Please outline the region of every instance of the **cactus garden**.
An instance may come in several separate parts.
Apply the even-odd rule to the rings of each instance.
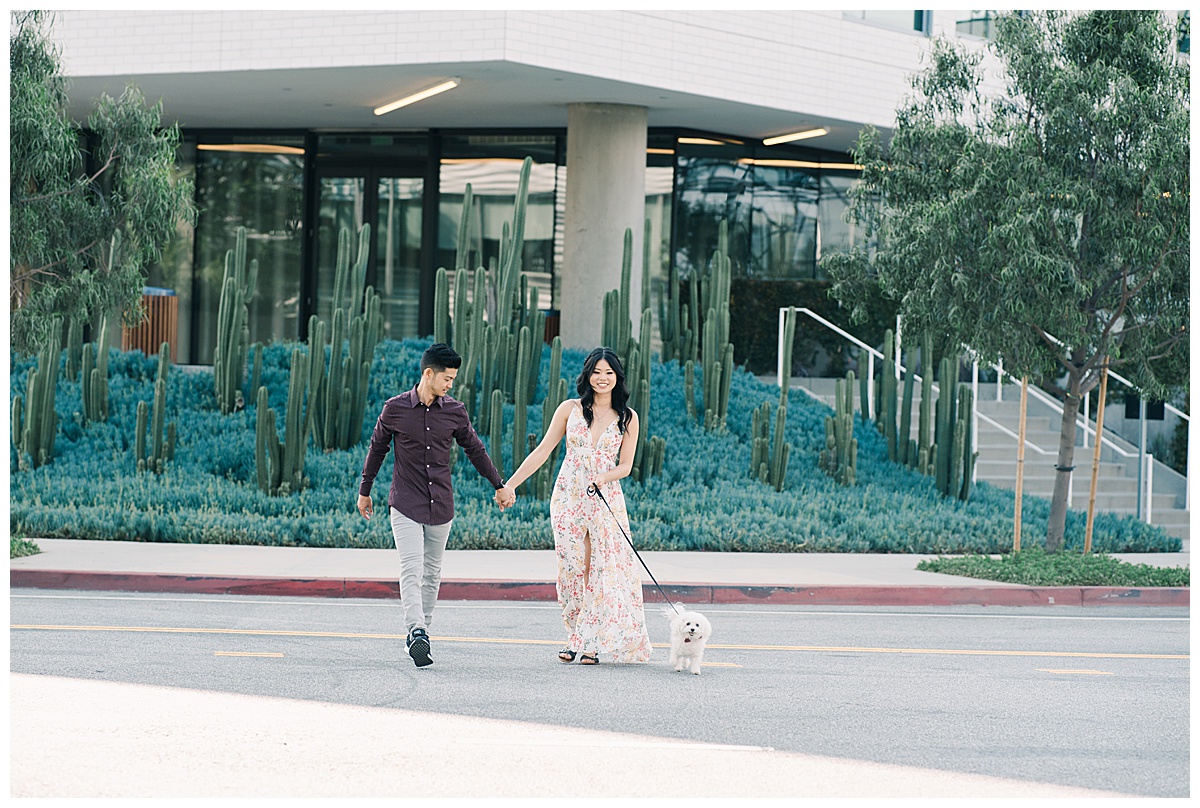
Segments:
[[[393,545],[386,518],[365,522],[354,508],[368,438],[385,400],[416,385],[421,352],[434,341],[450,343],[464,359],[452,395],[463,401],[501,474],[509,476],[541,438],[557,405],[572,394],[586,351],[545,342],[545,314],[521,267],[527,159],[510,224],[506,222],[498,261],[471,270],[468,255],[471,194],[467,185],[455,267],[435,275],[434,335],[420,340],[383,340],[379,296],[365,283],[370,227],[341,232],[334,270],[335,292],[330,321],[310,318],[307,342],[249,343],[246,310],[259,271],[240,233],[227,255],[213,368],[173,368],[166,343],[155,357],[107,348],[102,324],[97,342],[83,344],[81,323],[57,324],[37,355],[11,355],[10,527],[15,535],[170,542],[383,548]],[[597,316],[604,342],[620,355],[641,427],[632,476],[625,482],[635,542],[641,549],[788,552],[995,553],[1012,545],[1013,493],[971,483],[974,454],[969,431],[970,392],[956,384],[956,357],[940,357],[935,411],[932,371],[923,374],[917,440],[910,439],[916,373],[895,366],[890,332],[876,380],[850,373],[838,383],[835,411],[797,390],[780,389],[735,366],[729,319],[731,269],[724,224],[706,275],[680,280],[673,272],[657,290],[642,271],[640,311],[632,310],[632,236],[627,231],[621,277]],[[451,452],[457,514],[452,549],[552,549],[548,499],[561,451],[521,488],[516,506],[502,513],[493,505],[489,484]],[[1092,543],[1099,552],[1177,551],[1181,542],[1135,519],[1099,514]],[[1050,503],[1027,497],[1022,510],[1024,544],[1044,542]],[[1073,512],[1068,519],[1067,546],[1083,544],[1085,514]],[[797,316],[787,312],[784,366],[789,368]],[[390,488],[392,464],[385,461],[374,488],[378,501]],[[932,370],[933,356],[926,338],[920,360]]]
[[[309,450],[302,469],[308,485],[282,496],[261,489],[256,464],[259,399],[242,390],[247,406],[227,415],[217,405],[211,372],[161,367],[161,358],[110,350],[108,419],[91,423],[84,418],[80,383],[58,374],[53,405],[59,428],[52,461],[21,469],[18,446],[11,446],[11,529],[28,536],[177,542],[365,547],[391,547],[386,520],[363,521],[353,508],[369,432],[385,399],[414,385],[425,341],[381,341],[372,360],[365,415],[351,449]],[[784,441],[791,448],[782,490],[747,473],[754,451],[753,414],[765,404],[777,411],[780,390],[739,369],[732,372],[725,431],[712,434],[685,404],[685,375],[677,360],[650,363],[649,424],[666,448],[659,473],[625,482],[636,543],[646,549],[793,552],[1000,552],[1011,544],[1012,493],[979,484],[968,502],[939,493],[936,479],[888,460],[886,438],[874,425],[855,418],[854,435],[858,443],[854,485],[841,485],[818,467],[830,409],[794,390],[787,397]],[[465,462],[454,467],[457,518],[450,545],[457,549],[552,548],[547,499],[523,491],[515,507],[502,513],[492,504],[490,486]],[[138,470],[138,404],[154,405],[157,378],[166,390],[165,411],[151,421],[176,425],[173,455],[152,473]],[[1106,552],[1176,550],[1179,542],[1138,521],[1101,514],[1096,522],[1096,548]],[[294,358],[307,356],[300,344],[273,343],[262,348],[260,384],[270,408],[286,407]],[[526,424],[541,427],[547,389],[560,378],[571,387],[586,352],[564,349],[551,376],[552,348],[542,346],[538,385],[527,405]],[[500,393],[498,403],[499,464],[507,475],[513,468],[515,406]],[[45,402],[45,391],[29,395],[30,380],[40,386],[37,357],[12,356],[12,393]],[[1049,503],[1026,497],[1024,509],[1025,541],[1035,546],[1043,535]],[[1072,512],[1068,537],[1082,545],[1085,514]],[[381,492],[390,487],[391,463],[385,462],[375,486]],[[283,414],[277,436],[286,445]]]

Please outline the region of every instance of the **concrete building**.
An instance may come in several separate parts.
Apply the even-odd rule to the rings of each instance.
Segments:
[[[624,231],[632,230],[635,279],[646,257],[657,290],[672,266],[685,278],[711,258],[720,219],[729,223],[736,360],[758,373],[774,369],[777,306],[824,301],[820,256],[849,245],[857,236],[843,218],[848,190],[858,175],[849,152],[864,125],[887,131],[933,37],[944,36],[981,48],[993,25],[993,11],[419,11],[57,11],[51,31],[72,84],[72,114],[84,121],[94,98],[135,83],[184,133],[179,170],[194,179],[199,218],[194,231],[181,232],[149,282],[175,291],[179,304],[178,362],[210,363],[223,260],[239,226],[248,228],[249,257],[259,260],[258,292],[251,311],[251,340],[304,338],[309,316],[329,310],[338,230],[370,223],[374,230],[368,279],[383,296],[386,335],[397,338],[431,334],[434,276],[439,265],[452,270],[464,188],[474,190],[471,268],[495,258],[511,207],[521,159],[533,158],[523,265],[566,345],[590,348],[600,339],[600,301],[619,281]],[[381,114],[384,105],[439,86],[450,89]],[[797,355],[802,372],[818,376],[820,358]]]
[[[819,257],[856,237],[842,217],[856,172],[849,151],[864,124],[886,131],[933,35],[982,43],[993,12],[865,11],[293,11],[58,11],[51,30],[72,83],[73,113],[82,121],[94,97],[135,83],[183,132],[180,170],[194,178],[200,221],[174,243],[150,283],[175,290],[179,300],[179,362],[210,363],[223,258],[239,225],[249,230],[249,257],[259,259],[259,290],[251,316],[252,340],[303,338],[309,315],[329,310],[337,230],[371,223],[374,233],[368,281],[383,294],[387,335],[396,338],[431,334],[433,281],[438,266],[452,267],[464,189],[473,186],[475,235],[470,266],[485,265],[497,254],[521,159],[534,159],[523,265],[568,346],[591,347],[599,341],[601,297],[618,284],[625,229],[632,230],[635,279],[647,255],[657,289],[672,263],[683,276],[706,264],[715,246],[718,219],[729,220],[736,287],[734,320],[762,337],[739,341],[773,343],[775,322],[738,314],[739,302],[762,296],[785,303],[791,291],[820,280]],[[376,108],[449,81],[448,90],[381,115]],[[807,135],[771,146],[771,137]]]

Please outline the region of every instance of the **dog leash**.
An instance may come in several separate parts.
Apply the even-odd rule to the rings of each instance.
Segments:
[[[663,596],[665,601],[675,613],[679,615],[679,610],[657,581],[630,538],[621,525],[611,507],[597,485],[593,484],[588,486],[587,491],[588,496],[598,496],[613,517],[619,529],[645,570],[650,576],[655,585]]]

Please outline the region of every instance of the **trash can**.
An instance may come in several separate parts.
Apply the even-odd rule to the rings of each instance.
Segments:
[[[173,362],[177,359],[178,299],[175,290],[156,287],[144,287],[142,301],[146,317],[139,325],[133,328],[122,327],[122,350],[140,350],[147,356],[157,355],[163,342],[167,342],[170,347],[170,355]]]

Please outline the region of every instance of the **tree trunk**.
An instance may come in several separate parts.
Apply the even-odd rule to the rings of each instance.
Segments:
[[[1073,372],[1069,375],[1068,386],[1069,395],[1064,403],[1054,490],[1049,515],[1046,543],[1047,552],[1055,553],[1062,550],[1065,531],[1065,518],[1069,504],[1068,499],[1076,438],[1076,421],[1081,399],[1081,375]]]

